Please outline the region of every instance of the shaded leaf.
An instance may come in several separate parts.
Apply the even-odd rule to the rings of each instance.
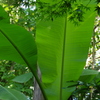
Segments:
[[[15,77],[12,81],[20,83],[24,83],[30,80],[33,76],[31,72],[27,73],[26,73],[22,75]]]
[[[80,81],[89,83],[90,82],[94,80],[92,79],[96,78],[94,77],[98,75],[98,71],[86,69],[84,69],[79,79]]]
[[[9,23],[9,19],[10,19],[8,16],[8,15],[5,11],[1,5],[0,7],[0,21],[4,21]]]
[[[5,100],[27,100],[27,97],[25,95],[18,91],[13,89],[10,89],[0,86],[0,99]]]

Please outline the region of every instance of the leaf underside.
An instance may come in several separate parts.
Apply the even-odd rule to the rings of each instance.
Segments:
[[[77,81],[79,77],[82,72],[87,57],[88,51],[89,46],[91,37],[92,36],[95,13],[94,10],[94,2],[92,2],[88,5],[92,7],[93,7],[93,10],[91,7],[91,10],[86,13],[84,17],[84,22],[80,22],[79,24],[80,24],[79,26],[75,26],[72,22],[68,21],[67,17],[61,17],[57,18],[52,21],[42,21],[38,23],[37,24],[37,32],[36,37],[38,52],[38,61],[40,68],[42,72],[42,81],[43,81],[46,94],[47,94],[48,100],[67,100],[75,88],[66,88],[72,84],[66,81]]]

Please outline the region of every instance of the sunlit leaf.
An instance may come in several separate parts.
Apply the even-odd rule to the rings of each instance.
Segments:
[[[37,24],[37,31],[36,38],[38,50],[38,60],[39,66],[42,72],[42,81],[43,81],[46,94],[47,94],[48,100],[68,100],[69,97],[74,90],[74,87],[70,88],[65,88],[71,85],[73,84],[67,81],[77,81],[82,72],[83,69],[87,58],[88,50],[93,30],[94,19],[95,15],[94,8],[94,1],[88,4],[90,5],[88,6],[93,7],[93,9],[87,11],[84,16],[84,21],[79,23],[79,25],[75,25],[66,18],[69,16],[55,18],[51,21],[42,21],[38,23]],[[87,1],[83,1],[86,3],[87,5]]]

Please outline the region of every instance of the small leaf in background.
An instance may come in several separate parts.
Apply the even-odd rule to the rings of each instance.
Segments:
[[[11,22],[8,20],[10,20],[7,13],[5,11],[1,5],[0,8],[0,21],[4,21],[5,20],[7,22]]]
[[[22,75],[15,77],[12,81],[20,83],[24,83],[30,80],[33,76],[31,72],[27,73],[26,73]]]
[[[94,78],[99,72],[94,70],[84,69],[79,79],[80,81],[87,82],[87,83],[92,81]]]

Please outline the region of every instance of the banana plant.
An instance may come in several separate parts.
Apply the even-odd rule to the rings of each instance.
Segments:
[[[44,87],[48,100],[68,100],[69,97],[74,90],[75,89],[74,87],[68,88],[68,87],[73,83],[69,81],[74,81],[78,80],[79,77],[82,72],[83,69],[87,58],[89,45],[93,31],[94,19],[95,16],[94,7],[95,6],[94,1],[90,1],[86,0],[82,2],[81,3],[88,4],[91,8],[91,10],[87,11],[84,16],[84,21],[79,23],[79,25],[74,25],[73,23],[69,21],[69,14],[67,14],[67,16],[55,18],[52,20],[48,20],[50,21],[43,20],[37,23],[36,38],[38,54],[38,63],[42,73],[42,81],[44,85]],[[46,3],[51,3],[52,6],[51,0],[40,0]],[[80,1],[80,0],[79,1],[78,3],[80,3]],[[57,0],[59,1],[61,0]]]
[[[8,20],[5,20],[9,17],[6,17],[4,12],[2,8],[0,7],[0,18],[0,59],[2,59],[11,60],[25,65],[29,67],[36,79],[39,85],[45,99],[46,100],[64,100],[68,99],[71,94],[74,90],[76,88],[66,88],[73,83],[67,82],[69,81],[74,81],[78,80],[79,77],[82,72],[87,57],[89,45],[93,29],[94,17],[95,17],[94,6],[94,1],[90,1],[87,5],[91,6],[91,10],[86,12],[84,19],[84,21],[79,23],[79,25],[75,25],[71,22],[68,20],[69,16],[69,15],[57,18],[52,21],[42,21],[38,23],[37,23],[36,44],[35,43],[34,39],[31,34],[29,34],[26,30],[19,26],[9,24]],[[40,82],[37,75],[37,50],[38,52],[38,63],[42,73],[42,83],[40,83]],[[41,0],[47,2],[53,3],[49,0]],[[87,4],[87,0],[83,2]],[[36,49],[36,45],[37,43],[37,47]]]
[[[17,25],[10,24],[9,22],[9,18],[7,14],[1,6],[0,7],[0,13],[1,11],[0,16],[0,59],[3,60],[9,60],[14,61],[23,65],[28,66],[33,74],[39,85],[43,93],[45,98],[46,98],[45,95],[44,91],[40,82],[37,75],[37,51],[36,44],[32,35],[33,34],[31,34],[23,28]],[[12,97],[12,100],[13,100],[13,96],[8,96],[8,99],[11,100],[11,97]],[[3,86],[3,90],[6,92],[4,93],[8,92],[4,90],[6,90]],[[1,90],[0,93],[2,92]],[[20,100],[22,100],[21,98]]]

